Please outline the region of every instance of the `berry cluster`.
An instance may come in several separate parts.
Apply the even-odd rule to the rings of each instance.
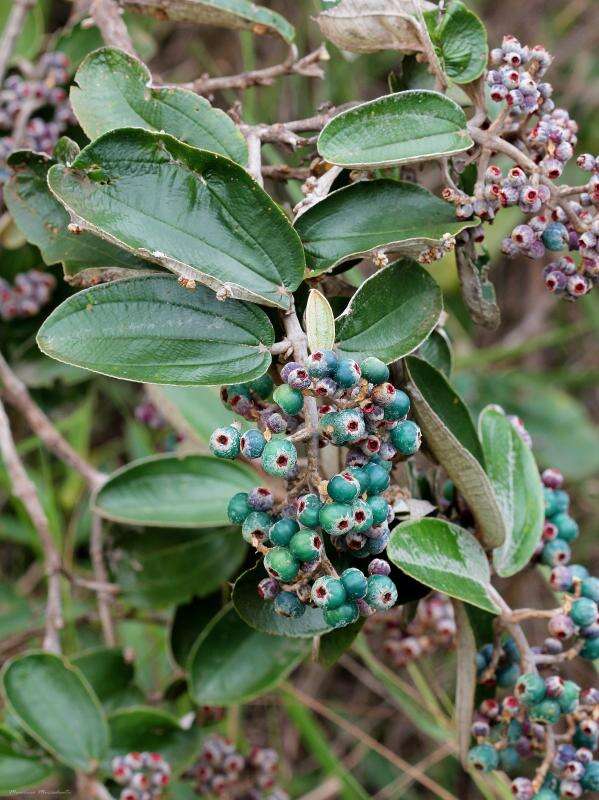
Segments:
[[[229,800],[287,800],[289,795],[276,786],[276,774],[278,767],[278,754],[273,749],[267,748],[253,747],[247,757],[243,756],[230,741],[214,733],[205,742],[199,760],[194,770],[197,792],[201,796],[212,795]]]
[[[552,57],[541,45],[530,48],[521,44],[515,36],[505,35],[501,47],[493,49],[490,54],[491,69],[487,73],[486,79],[490,89],[490,96],[496,102],[507,101],[512,117],[523,117],[537,112],[550,113],[555,107],[551,99],[552,91],[551,85],[537,80],[543,76],[552,62]]]
[[[159,800],[170,781],[170,766],[159,753],[137,752],[131,752],[124,756],[116,756],[112,762],[112,777],[120,785],[124,787],[119,796],[119,800]]]
[[[69,103],[67,91],[63,87],[68,81],[68,59],[62,52],[44,53],[27,78],[15,72],[7,77],[0,91],[0,130],[9,133],[0,139],[0,162],[5,161],[12,151],[18,147],[51,154],[56,143],[68,126],[76,123]],[[16,130],[24,123],[23,132]],[[19,135],[19,140],[15,142],[14,133]]]
[[[31,317],[37,314],[41,308],[48,303],[56,283],[55,278],[50,274],[34,269],[20,273],[16,277],[12,286],[5,280],[0,277],[0,319],[7,321],[17,318]]]
[[[158,430],[164,428],[166,424],[166,420],[160,410],[151,402],[145,401],[138,404],[134,410],[134,415],[136,420],[154,430]]]

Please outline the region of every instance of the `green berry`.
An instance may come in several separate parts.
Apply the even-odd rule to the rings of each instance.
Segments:
[[[366,503],[369,507],[372,513],[373,521],[373,525],[380,525],[386,520],[388,515],[389,505],[383,497],[379,495],[371,495],[366,499]]]
[[[350,359],[343,359],[338,362],[334,377],[334,379],[342,388],[349,388],[357,384],[361,377],[361,371],[358,363]]]
[[[248,493],[244,492],[239,492],[232,496],[228,504],[227,513],[230,522],[234,524],[242,524],[251,511],[251,509],[248,503]]]
[[[306,607],[300,600],[294,592],[283,591],[278,594],[274,600],[274,611],[281,616],[289,618],[297,618],[303,615]]]
[[[242,525],[242,535],[245,541],[252,544],[254,538],[259,542],[264,542],[268,537],[269,531],[272,525],[272,518],[267,512],[259,512],[253,511],[247,516]]]
[[[271,576],[280,580],[285,583],[290,583],[296,578],[300,567],[299,561],[293,556],[287,547],[276,546],[269,550],[264,557],[264,567]]]
[[[599,658],[599,637],[586,639],[583,647],[580,652],[581,657],[588,660],[593,661]]]
[[[554,725],[559,721],[561,714],[560,704],[555,700],[547,698],[529,708],[529,716],[532,721],[550,725]]]
[[[599,791],[599,761],[595,760],[586,765],[585,773],[581,780],[582,788],[587,791]]]
[[[566,714],[573,713],[576,709],[578,705],[580,696],[580,687],[572,681],[567,680],[564,682],[562,694],[556,698],[562,713]]]
[[[599,603],[599,578],[595,577],[586,577],[581,581],[580,588],[581,596],[592,600],[596,603]]]
[[[247,458],[251,459],[258,458],[262,455],[266,442],[266,440],[262,432],[256,428],[252,428],[247,431],[241,436],[240,443],[240,449],[242,454]]]
[[[286,477],[292,472],[296,465],[297,461],[297,452],[294,444],[290,441],[286,439],[274,439],[266,444],[262,456],[262,466],[265,472],[270,475],[280,477]]]
[[[392,421],[401,420],[406,417],[410,409],[410,401],[408,395],[404,392],[398,389],[397,389],[391,402],[384,407],[384,419]]]
[[[511,772],[519,766],[521,760],[518,752],[515,747],[507,747],[499,752],[500,763],[503,770],[507,772]]]
[[[350,503],[358,497],[361,488],[359,480],[348,471],[345,471],[334,476],[328,481],[327,488],[327,493],[332,500],[342,503]]]
[[[390,373],[389,369],[385,363],[376,357],[369,357],[360,362],[360,367],[363,377],[369,382],[376,385],[383,383],[389,380]]]
[[[557,222],[552,222],[545,228],[541,236],[543,243],[548,250],[555,251],[562,251],[566,246],[569,239],[569,234],[567,229],[563,223]]]
[[[568,567],[573,580],[583,580],[589,577],[589,572],[587,568],[582,565],[574,564],[570,564]]]
[[[552,567],[560,565],[567,564],[571,556],[571,551],[567,542],[561,539],[555,539],[546,543],[543,548],[541,555],[541,561],[545,564]]]
[[[552,518],[558,511],[558,505],[554,490],[544,486],[543,488],[543,492],[545,508],[545,517]]]
[[[332,431],[331,438],[334,444],[339,445],[351,444],[357,441],[363,437],[365,433],[365,426],[363,414],[359,409],[350,409],[334,413],[332,421]]]
[[[312,601],[316,606],[328,609],[334,609],[344,604],[347,598],[345,588],[341,581],[330,576],[322,576],[315,581],[312,587],[311,594]]]
[[[306,494],[299,498],[298,503],[298,519],[301,524],[309,528],[316,528],[319,524],[319,514],[323,504],[317,494]]]
[[[333,609],[330,608],[325,610],[324,615],[325,622],[330,626],[336,628],[343,627],[356,622],[359,617],[359,610],[356,603],[350,601],[339,606]]]
[[[574,600],[569,615],[575,625],[582,627],[586,627],[591,625],[596,622],[598,610],[597,604],[591,599],[584,597]]]
[[[570,502],[570,497],[568,493],[564,490],[559,489],[554,491],[554,500],[556,508],[556,513],[567,512],[569,508]]]
[[[320,534],[305,530],[295,533],[289,542],[289,549],[293,556],[300,562],[311,561],[319,557],[323,543]]]
[[[302,410],[304,403],[304,397],[301,391],[293,388],[284,382],[274,390],[273,397],[274,402],[278,404],[282,410],[289,414],[294,415],[298,414]]]
[[[322,506],[319,516],[320,524],[325,531],[331,535],[336,535],[348,533],[353,528],[353,517],[352,508],[349,504],[335,503]]]
[[[516,682],[520,675],[520,669],[518,664],[512,664],[496,671],[497,685],[503,688],[511,688]]]
[[[559,800],[559,796],[552,790],[547,788],[542,788],[533,796],[533,800]]]
[[[367,580],[367,592],[365,598],[367,603],[376,610],[383,611],[392,607],[397,600],[398,594],[396,585],[390,578],[384,575],[375,574],[369,576]]]
[[[359,467],[350,467],[347,471],[351,473],[360,483],[360,494],[362,494],[368,490],[369,482],[368,474],[365,468]]]
[[[517,682],[515,688],[515,693],[518,698],[524,705],[529,706],[535,705],[539,703],[545,698],[546,690],[545,683],[542,677],[535,673],[524,673]]]
[[[558,529],[558,537],[568,543],[573,541],[579,536],[579,527],[575,520],[565,512],[560,512],[555,514],[551,521]]]
[[[368,530],[373,524],[373,514],[371,509],[367,502],[359,498],[352,503],[353,522],[354,520],[353,530],[359,533],[362,533]]]
[[[484,772],[490,772],[498,768],[499,764],[499,757],[497,752],[493,746],[489,744],[483,744],[472,747],[468,753],[468,763],[477,770]]]
[[[264,375],[248,383],[247,386],[260,398],[264,400],[268,399],[272,393],[274,386],[274,381],[268,373],[265,373]]]
[[[387,489],[390,483],[390,478],[388,472],[380,465],[371,461],[365,468],[368,474],[369,484],[368,495],[376,495],[381,493]]]
[[[240,451],[240,434],[236,427],[230,426],[217,428],[210,437],[209,446],[212,454],[220,458],[233,459],[239,455]]]
[[[297,521],[289,517],[285,517],[273,524],[269,530],[269,538],[273,545],[288,546],[291,539],[299,530],[300,527]]]
[[[221,387],[221,399],[225,406],[230,408],[233,400],[236,398],[241,397],[251,400],[251,396],[249,386],[246,384],[234,384]]]
[[[346,591],[348,598],[353,600],[365,598],[368,587],[367,579],[362,571],[354,567],[350,567],[341,574],[340,579]]]
[[[421,441],[421,431],[418,425],[410,420],[405,420],[399,422],[391,431],[390,437],[393,445],[402,455],[409,456],[413,455],[420,449]]]

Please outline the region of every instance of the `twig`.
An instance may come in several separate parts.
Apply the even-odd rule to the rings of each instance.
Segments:
[[[292,348],[292,344],[287,340],[283,340],[275,343],[270,347],[270,353],[274,355],[283,354],[287,354]]]
[[[295,206],[294,210],[296,219],[308,210],[312,206],[325,197],[329,192],[335,180],[341,173],[343,168],[339,166],[331,166],[322,176],[315,181],[308,194]]]
[[[287,181],[288,180],[297,180],[304,181],[310,176],[310,170],[306,167],[293,167],[286,164],[278,165],[262,165],[262,176],[271,180]]]
[[[12,370],[0,352],[0,378],[7,401],[22,413],[31,429],[36,433],[49,450],[83,476],[92,491],[97,489],[106,481],[106,475],[98,471],[82,458],[55,428],[50,420],[32,399],[25,385]]]
[[[3,34],[0,40],[0,85],[4,80],[10,59],[19,35],[22,30],[27,12],[34,4],[34,0],[13,0],[9,16],[5,26]]]
[[[133,55],[136,55],[129,33],[122,17],[122,10],[114,0],[92,0],[90,7],[90,15],[101,34],[104,41],[107,45],[117,47]]]
[[[241,131],[245,133],[250,131],[256,133],[263,142],[287,144],[292,147],[298,147],[309,142],[310,140],[294,135],[298,132],[316,132],[321,130],[333,117],[357,103],[348,103],[338,107],[332,107],[321,113],[310,117],[286,122],[279,122],[271,124],[248,125],[240,124]]]
[[[92,513],[92,522],[90,542],[90,554],[95,580],[101,584],[107,583],[108,577],[103,556],[103,542],[102,519],[97,513]],[[116,642],[114,628],[110,610],[110,595],[102,588],[96,589],[98,611],[105,643],[109,646],[113,646]]]
[[[263,186],[263,179],[261,165],[262,165],[261,152],[261,139],[254,133],[248,133],[246,137],[248,148],[248,171],[260,186]]]
[[[47,579],[47,595],[43,649],[49,652],[61,653],[59,632],[63,626],[60,580],[61,559],[54,542],[46,515],[38,496],[35,486],[27,474],[18,454],[12,435],[8,418],[4,406],[0,400],[0,450],[10,479],[13,495],[21,500],[39,536],[44,554],[45,567]]]

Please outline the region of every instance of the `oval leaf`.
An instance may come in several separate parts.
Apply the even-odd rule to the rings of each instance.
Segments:
[[[56,161],[45,155],[28,151],[20,151],[13,154],[8,162],[12,169],[10,177],[4,187],[4,199],[13,219],[27,240],[38,247],[46,264],[62,263],[66,277],[80,273],[88,279],[109,268],[115,274],[127,274],[127,270],[156,270],[155,266],[108,242],[86,231],[76,234],[68,232],[69,214],[50,192],[47,183],[47,172]]]
[[[338,350],[345,356],[359,361],[369,356],[376,356],[387,363],[395,361],[416,349],[429,335],[437,324],[442,311],[442,293],[436,282],[425,269],[413,261],[401,260],[378,272],[364,282],[353,296],[345,312],[337,320]]]
[[[499,613],[488,592],[490,584],[490,569],[484,550],[472,534],[456,525],[440,519],[426,518],[416,522],[402,523],[393,530],[387,550],[388,558],[401,569],[429,587],[493,613]]]
[[[318,149],[321,156],[330,163],[345,167],[380,167],[420,161],[465,151],[474,145],[466,129],[466,118],[463,111],[456,103],[439,93],[423,90],[409,90],[381,97],[348,110],[334,117],[323,129],[318,140]]]
[[[441,200],[424,188],[412,183],[385,179],[360,181],[333,192],[310,208],[298,218],[295,224],[305,249],[308,268],[318,274],[334,267],[345,260],[369,255],[381,248],[387,253],[397,253],[414,257],[433,246],[441,246],[444,236],[455,236],[463,229],[477,224],[478,220],[462,221],[455,220],[455,207]]]
[[[418,349],[417,356],[423,359],[444,374],[446,378],[450,377],[452,368],[453,358],[453,354],[450,340],[444,328],[436,328]]]
[[[148,457],[132,463],[113,473],[94,498],[94,510],[105,518],[125,524],[177,528],[208,528],[228,524],[227,508],[230,497],[236,492],[249,490],[259,484],[259,476],[249,468],[235,462],[223,461],[211,456],[189,455],[181,458],[168,455]]]
[[[274,330],[264,311],[254,305],[234,300],[218,301],[214,293],[201,285],[191,292],[180,286],[173,276],[152,275],[93,286],[70,297],[51,313],[39,330],[37,340],[40,350],[56,360],[122,379],[163,384],[215,384],[250,380],[263,374],[271,363],[269,348],[274,340]]]
[[[155,88],[151,86],[151,74],[143,63],[129,54],[115,48],[102,48],[92,53],[83,61],[75,76],[76,85],[70,89],[70,98],[73,109],[85,133],[92,140],[116,128],[137,127],[153,131],[163,131],[190,145],[224,155],[241,164],[247,164],[247,146],[245,138],[228,115],[194,92],[178,88]]]
[[[268,635],[248,626],[239,616],[233,607],[229,606],[218,615],[200,636],[195,645],[189,659],[189,679],[191,696],[198,705],[227,706],[250,700],[270,690],[288,675],[291,671],[310,652],[310,643],[299,640]]]
[[[410,355],[406,360],[408,378],[407,391],[410,396],[415,417],[423,432],[427,446],[463,495],[477,521],[485,547],[492,548],[501,546],[505,539],[506,532],[501,510],[492,486],[484,470],[485,463],[482,448],[473,423],[467,408],[443,375],[426,361]]]
[[[61,202],[94,233],[187,279],[203,283],[230,296],[285,308],[290,306],[291,292],[298,287],[303,277],[305,261],[299,238],[284,213],[243,168],[223,156],[186,145],[168,135],[139,129],[127,128],[107,133],[83,149],[70,168],[57,164],[48,173],[48,185]]]
[[[115,537],[114,546],[118,555],[113,561],[113,574],[122,591],[121,598],[136,607],[147,608],[162,608],[187,600],[195,594],[202,597],[210,594],[237,571],[244,559],[247,547],[237,527],[230,527],[196,531],[180,530],[149,530],[138,534],[126,531]]]
[[[475,703],[475,692],[477,684],[477,671],[476,660],[477,650],[475,637],[465,607],[458,601],[453,601],[457,629],[456,644],[457,656],[455,706],[455,718],[460,759],[467,769],[467,756],[471,740],[471,729]]]
[[[0,735],[0,792],[6,797],[13,796],[20,790],[33,787],[45,780],[52,774],[53,770],[51,766],[34,757],[20,751],[17,744],[9,742]]]
[[[426,17],[432,41],[436,46],[445,72],[454,82],[462,84],[472,82],[482,75],[487,65],[488,51],[486,29],[480,19],[459,0],[453,0],[437,25],[438,10],[430,12]]]
[[[59,656],[47,653],[35,652],[18,657],[8,662],[2,673],[2,682],[9,709],[26,732],[30,735],[43,747],[60,761],[74,769],[90,773],[104,756],[108,743],[108,730],[98,700],[78,669]]]
[[[89,683],[99,700],[105,704],[120,696],[131,686],[134,676],[133,664],[126,660],[122,649],[118,647],[97,647],[81,654],[73,659],[72,663],[78,668]]]
[[[520,571],[530,560],[541,538],[544,519],[544,502],[542,485],[538,468],[531,450],[518,434],[501,408],[489,405],[479,416],[479,429],[486,465],[486,470],[503,513],[506,530],[506,539],[502,546],[493,552],[494,567],[500,576],[508,577]]]
[[[196,640],[202,632],[222,608],[222,598],[219,592],[203,598],[195,597],[190,601],[177,607],[173,616],[170,631],[170,650],[174,661],[185,670],[188,657]]]
[[[305,326],[310,352],[321,349],[332,349],[335,341],[335,322],[333,312],[327,299],[319,290],[311,289],[305,311]]]

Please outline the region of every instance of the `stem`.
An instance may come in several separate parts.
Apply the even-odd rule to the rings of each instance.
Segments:
[[[101,34],[104,41],[107,45],[119,48],[134,56],[136,53],[127,29],[122,17],[122,10],[114,0],[91,0],[90,11],[90,15]]]
[[[34,0],[13,0],[11,10],[0,41],[0,84],[3,84],[8,67],[9,62],[18,37],[22,30],[27,12],[34,4]]]
[[[90,553],[95,580],[101,584],[107,584],[108,576],[103,557],[103,542],[102,519],[97,513],[92,513],[92,523],[90,545]],[[114,646],[116,642],[114,628],[110,610],[110,594],[102,588],[96,589],[98,611],[105,643],[109,646]]]
[[[251,132],[246,134],[246,139],[248,147],[248,171],[259,185],[263,187],[261,148],[261,140],[255,133]]]

